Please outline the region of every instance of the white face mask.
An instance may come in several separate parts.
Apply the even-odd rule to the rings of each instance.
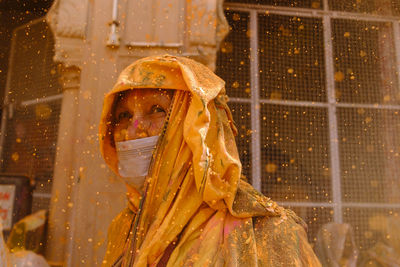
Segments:
[[[116,142],[116,148],[118,160],[118,168],[120,176],[124,178],[125,182],[134,187],[140,190],[143,188],[144,182],[149,170],[149,166],[152,158],[152,155],[155,149],[159,136],[153,136],[151,137],[119,142]]]

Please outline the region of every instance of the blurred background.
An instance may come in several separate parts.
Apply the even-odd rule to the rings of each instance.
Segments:
[[[355,264],[362,266],[379,250],[381,256],[393,257],[386,266],[400,258],[400,236],[392,231],[394,225],[400,225],[400,91],[399,87],[400,59],[400,0],[229,0],[163,1],[119,0],[109,1],[45,0],[29,1],[1,0],[0,5],[0,96],[2,100],[1,149],[1,173],[26,175],[33,186],[31,211],[50,210],[48,238],[46,257],[55,264],[72,266],[101,264],[107,227],[110,221],[124,206],[124,189],[120,182],[108,171],[98,152],[97,127],[104,93],[110,89],[122,69],[135,60],[144,56],[167,53],[188,56],[206,64],[225,80],[231,107],[238,130],[237,142],[243,166],[243,174],[257,189],[283,206],[293,209],[308,225],[308,237],[321,258],[325,258],[333,233],[327,225],[336,225],[350,229],[343,232],[343,252],[336,252],[338,258],[355,257]]]

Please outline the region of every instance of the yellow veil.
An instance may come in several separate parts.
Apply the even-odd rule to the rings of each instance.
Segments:
[[[101,151],[106,162],[113,171],[117,173],[117,157],[112,135],[113,117],[112,113],[118,92],[144,88],[176,89],[164,129],[159,139],[145,184],[145,191],[142,197],[134,188],[128,188],[130,206],[114,219],[109,231],[107,252],[103,262],[105,266],[117,265],[128,266],[157,266],[157,264],[171,266],[260,266],[273,263],[283,266],[320,266],[310,246],[300,220],[291,212],[280,207],[259,193],[251,186],[241,179],[241,166],[234,137],[236,132],[225,94],[224,81],[203,65],[187,58],[166,55],[145,58],[135,62],[123,71],[113,89],[105,96],[100,125],[100,141]],[[283,256],[290,265],[281,265],[285,261]],[[289,252],[294,254],[287,256],[281,255]]]

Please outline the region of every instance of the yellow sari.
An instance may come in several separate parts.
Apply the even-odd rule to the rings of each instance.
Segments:
[[[114,219],[109,229],[107,251],[103,262],[103,266],[283,266],[321,266],[308,242],[301,220],[293,212],[282,208],[241,179],[241,166],[234,137],[236,132],[225,94],[225,83],[206,67],[190,59],[166,55],[141,59],[128,67],[122,72],[114,88],[105,96],[103,111],[100,124],[101,149],[104,159],[111,169],[117,173],[118,162],[112,134],[114,103],[119,91],[146,88],[159,88],[176,90],[164,128],[157,145],[145,184],[143,197],[133,188],[128,188],[129,206]]]

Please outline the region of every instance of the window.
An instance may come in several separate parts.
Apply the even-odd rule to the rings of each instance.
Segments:
[[[16,28],[13,35],[10,62],[9,77],[7,85],[7,112],[7,116],[3,123],[5,133],[1,140],[2,152],[1,171],[5,173],[22,174],[27,175],[35,181],[35,188],[33,192],[32,211],[34,212],[40,209],[47,209],[50,202],[52,181],[55,157],[57,148],[57,142],[59,118],[61,110],[62,95],[57,64],[53,61],[54,51],[54,40],[50,28],[43,19],[38,19],[29,23]]]
[[[369,1],[369,5],[358,5],[358,1],[240,1],[232,0],[225,4],[225,13],[231,28],[230,32],[221,45],[217,61],[217,74],[225,80],[235,121],[239,130],[237,141],[245,175],[256,188],[282,205],[291,208],[308,223],[310,241],[315,242],[318,229],[327,222],[349,223],[353,228],[357,245],[361,251],[371,248],[378,241],[387,238],[384,227],[377,227],[389,218],[399,217],[400,209],[400,95],[398,80],[400,61],[400,31],[398,17],[398,3],[389,0],[375,13],[375,1]]]

